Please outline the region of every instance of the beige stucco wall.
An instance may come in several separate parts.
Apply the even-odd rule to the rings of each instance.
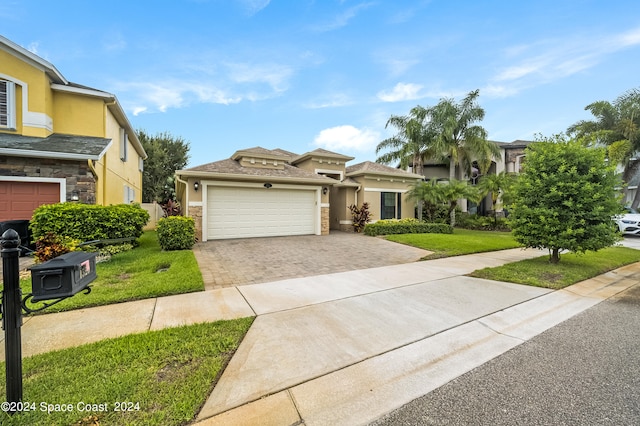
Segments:
[[[299,168],[316,174],[331,173],[341,174],[341,177],[344,179],[345,165],[344,161],[333,160],[329,159],[316,159],[310,158],[303,161],[294,165]]]
[[[353,187],[333,187],[330,193],[330,229],[345,231],[353,231],[351,216],[349,206],[356,204],[356,194],[357,188]]]
[[[415,202],[408,199],[406,193],[413,180],[406,180],[403,182],[397,179],[393,179],[393,183],[389,178],[363,177],[362,176],[353,178],[362,185],[363,189],[359,194],[363,194],[357,198],[359,207],[364,202],[369,202],[369,210],[372,215],[372,221],[380,220],[381,216],[381,193],[385,192],[401,193],[400,218],[411,218],[415,217]]]

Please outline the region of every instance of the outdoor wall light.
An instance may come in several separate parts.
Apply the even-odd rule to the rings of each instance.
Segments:
[[[263,186],[268,189],[272,187],[272,184],[270,183],[265,183]]]
[[[194,190],[197,192],[199,188],[200,185],[198,181],[197,181],[195,182],[194,183]]]
[[[75,202],[79,201],[79,192],[74,190],[71,194],[70,199],[70,201]]]
[[[323,187],[322,191],[323,195],[326,195],[328,191],[328,187]]]

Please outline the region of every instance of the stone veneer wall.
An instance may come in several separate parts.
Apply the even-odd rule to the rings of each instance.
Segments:
[[[321,207],[321,235],[329,235],[330,229],[330,211],[329,207]]]
[[[193,218],[195,222],[195,235],[198,241],[203,241],[202,217],[202,213],[203,209],[202,206],[189,206],[189,212],[188,216]]]
[[[70,200],[73,193],[77,191],[79,198],[79,202],[89,204],[95,204],[96,200],[96,184],[95,179],[88,165],[86,160],[81,161],[18,157],[8,156],[0,156],[0,176],[25,177],[48,178],[62,178],[66,180],[66,199]]]

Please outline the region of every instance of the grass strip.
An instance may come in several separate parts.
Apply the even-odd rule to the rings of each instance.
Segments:
[[[46,309],[43,313],[49,313],[142,299],[172,295],[204,290],[204,282],[195,257],[191,250],[166,251],[161,250],[155,231],[146,231],[139,240],[139,246],[131,250],[114,255],[109,261],[98,263],[96,267],[97,278],[91,283],[92,290],[89,295],[78,294],[55,305]],[[21,286],[23,294],[31,293],[31,277],[21,280]],[[35,308],[42,305],[35,304],[28,307]]]
[[[403,234],[386,236],[387,240],[409,245],[434,252],[422,259],[426,260],[454,256],[476,253],[516,248],[521,246],[513,239],[510,232],[481,231],[455,228],[453,234]]]
[[[234,320],[199,324],[131,335],[30,357],[23,360],[24,401],[32,405],[33,410],[10,415],[0,411],[0,425],[185,425],[193,420],[213,388],[214,384],[251,325],[253,317]],[[0,371],[0,392],[5,395],[5,370],[3,362]],[[124,411],[116,411],[116,407],[128,409]]]
[[[559,264],[550,264],[548,256],[523,260],[498,267],[486,268],[471,272],[469,276],[494,280],[498,281],[509,282],[553,289],[560,289],[576,283],[602,274],[625,265],[640,261],[640,250],[623,247],[611,247],[595,252],[589,252],[582,254],[568,253],[562,255]]]

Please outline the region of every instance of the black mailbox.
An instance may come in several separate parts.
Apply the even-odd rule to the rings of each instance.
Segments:
[[[96,274],[95,261],[96,254],[87,252],[72,252],[60,256],[46,262],[30,267],[32,279],[32,290],[33,296],[32,301],[35,302],[72,296],[86,288],[97,276]]]

